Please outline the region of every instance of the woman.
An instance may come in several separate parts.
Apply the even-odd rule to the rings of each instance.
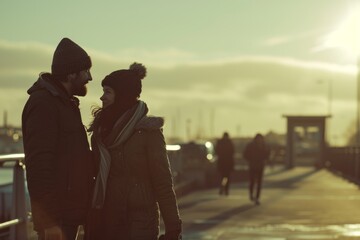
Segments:
[[[89,129],[92,134],[91,141],[94,154],[99,161],[91,212],[89,218],[87,239],[156,240],[159,233],[159,208],[165,225],[165,236],[161,237],[167,240],[181,239],[181,224],[169,166],[164,138],[162,131],[163,119],[158,117],[151,117],[147,116],[148,109],[146,104],[139,99],[142,89],[141,81],[146,75],[146,69],[142,64],[134,63],[128,69],[116,70],[102,80],[103,93],[101,97],[102,107],[93,111],[94,119]]]

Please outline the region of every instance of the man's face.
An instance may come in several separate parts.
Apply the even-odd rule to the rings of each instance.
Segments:
[[[87,92],[86,84],[93,79],[92,78],[90,71],[91,70],[82,70],[84,71],[80,71],[77,75],[76,73],[76,77],[71,79],[72,94],[75,95],[80,96],[84,96],[88,93]]]

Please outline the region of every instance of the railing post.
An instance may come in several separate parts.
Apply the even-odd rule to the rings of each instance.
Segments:
[[[19,224],[10,227],[10,240],[24,239],[24,240],[28,239],[27,234],[27,215],[26,211],[25,190],[25,185],[24,168],[23,164],[19,160],[14,167],[13,176],[13,182],[12,201],[12,205],[11,218],[20,220]]]

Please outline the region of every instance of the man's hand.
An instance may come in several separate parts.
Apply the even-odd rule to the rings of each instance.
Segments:
[[[65,240],[65,239],[62,232],[61,228],[58,226],[54,226],[49,228],[48,228],[44,230],[45,240]]]

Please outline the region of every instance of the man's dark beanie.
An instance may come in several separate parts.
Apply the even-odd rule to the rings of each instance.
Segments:
[[[78,72],[89,69],[92,65],[91,60],[89,56],[85,50],[68,38],[63,38],[58,45],[54,53],[53,57],[52,66],[51,65],[53,75],[65,75]]]

